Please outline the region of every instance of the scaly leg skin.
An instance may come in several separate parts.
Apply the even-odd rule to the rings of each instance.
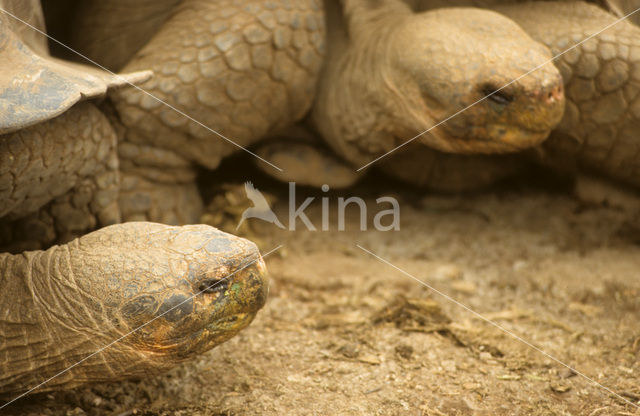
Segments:
[[[144,145],[137,145],[126,141],[120,143],[119,148],[121,171],[121,186],[119,200],[123,221],[142,221],[151,219],[166,224],[177,225],[198,222],[203,209],[201,196],[196,184],[196,173],[194,165],[173,152]]]
[[[114,381],[160,373],[227,340],[249,324],[265,302],[267,291],[266,268],[255,244],[205,225],[174,227],[152,223],[133,222],[106,227],[61,246],[54,246],[45,251],[24,252],[18,255],[0,254],[0,304],[7,306],[0,309],[0,387],[0,397],[12,399],[52,377],[38,392],[71,388],[90,383]],[[70,367],[86,358],[80,365]]]
[[[119,183],[116,135],[106,117],[91,103],[80,103],[57,118],[0,137],[0,246],[5,251],[17,252],[26,249],[36,249],[48,246],[55,242],[65,242],[94,228],[120,222],[120,214],[117,202]]]
[[[634,186],[640,186],[640,28],[626,21],[622,21],[563,55],[555,63],[562,73],[566,87],[567,105],[564,118],[555,134],[544,145],[551,153],[560,154],[564,164],[568,157],[573,157],[586,168]],[[555,55],[615,22],[616,18],[595,6],[580,2],[571,3],[545,2],[496,8],[502,13],[515,20],[535,39],[547,45]]]
[[[246,1],[232,0],[216,1],[186,0],[174,9],[170,18],[123,70],[128,71],[138,68],[153,69],[154,77],[140,87],[241,146],[246,146],[300,119],[310,108],[324,50],[324,14],[319,0],[286,1]],[[239,149],[218,135],[194,122],[139,90],[130,89],[113,92],[111,96],[126,131],[124,141],[139,146],[162,149],[157,155],[165,154],[211,169],[216,168],[222,158]],[[148,190],[136,186],[132,190],[140,200]],[[153,215],[146,219],[163,220]]]

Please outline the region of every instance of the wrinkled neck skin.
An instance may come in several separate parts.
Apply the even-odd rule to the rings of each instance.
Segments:
[[[387,33],[384,30],[390,26],[394,26],[413,13],[407,4],[401,0],[341,0],[343,20],[340,24],[346,24],[346,29],[351,40],[357,42],[361,42],[370,38],[377,28],[383,30],[382,36]],[[334,4],[327,6],[333,9],[336,5],[334,0]],[[375,36],[375,40],[381,40],[381,36]],[[334,20],[329,23],[335,25],[338,21]]]
[[[345,14],[336,0],[325,0],[329,38],[327,56],[319,85],[316,101],[312,111],[312,120],[317,129],[334,149],[352,163],[367,163],[372,156],[392,149],[395,143],[394,136],[399,134],[403,137],[412,133],[393,131],[394,118],[403,117],[416,111],[398,89],[385,70],[389,63],[389,50],[392,44],[389,40],[398,24],[412,14],[411,10],[401,2],[382,0],[377,8],[370,10],[367,4],[372,2],[365,0],[345,0],[342,5]]]
[[[0,304],[5,305],[0,312],[0,396],[16,395],[34,387],[53,375],[52,370],[59,372],[123,335],[124,331],[110,333],[106,328],[112,328],[114,324],[107,322],[108,316],[99,305],[100,300],[83,291],[70,268],[70,253],[66,246],[55,246],[45,251],[28,252],[16,255],[0,254]],[[53,390],[58,386],[73,387],[99,376],[99,372],[111,368],[116,372],[125,370],[128,374],[135,375],[136,364],[133,359],[144,357],[125,343],[119,343],[108,350],[89,359],[84,363],[50,381],[43,390]],[[97,309],[89,310],[89,305],[95,305]]]

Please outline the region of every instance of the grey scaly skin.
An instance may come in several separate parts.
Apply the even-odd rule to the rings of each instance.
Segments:
[[[45,251],[26,252],[16,255],[0,254],[0,395],[9,399],[47,380],[108,345],[112,345],[44,384],[38,391],[46,391],[160,373],[227,340],[249,324],[265,302],[267,291],[266,268],[256,246],[251,242],[203,225],[176,227],[152,223],[133,222],[106,227],[61,246],[54,246]]]
[[[58,241],[68,241],[78,235],[102,225],[117,223],[121,220],[118,204],[119,178],[117,151],[117,137],[106,117],[90,102],[84,102],[74,106],[61,116],[0,137],[0,217],[4,217],[0,222],[0,245],[10,251],[17,252],[27,249],[37,249],[48,246]]]
[[[43,20],[38,1],[0,0],[0,7],[26,22],[22,23],[8,14],[0,13],[0,248],[15,252],[46,247],[57,241],[67,241],[96,227],[112,224],[121,220],[118,204],[118,194],[120,183],[116,133],[112,125],[91,99],[103,97],[109,89],[149,79],[149,71],[117,76],[92,68],[58,60],[48,55],[45,38],[27,24],[43,31]]]

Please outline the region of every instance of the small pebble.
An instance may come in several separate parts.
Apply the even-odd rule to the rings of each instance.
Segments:
[[[569,383],[562,381],[554,381],[556,382],[551,382],[550,385],[551,390],[557,393],[564,393],[569,391],[572,387]]]
[[[413,347],[410,346],[405,344],[401,344],[396,346],[395,349],[396,354],[397,354],[402,358],[409,360],[411,357],[413,353]]]
[[[564,379],[572,377],[576,375],[576,373],[572,370],[568,368],[564,368],[560,370],[558,374],[560,378]]]

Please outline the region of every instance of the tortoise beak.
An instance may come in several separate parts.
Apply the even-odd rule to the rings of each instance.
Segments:
[[[267,270],[263,259],[259,253],[257,253],[257,258],[248,258],[238,267],[238,271],[231,277],[226,294],[231,297],[232,301],[238,305],[244,312],[255,313],[265,305],[269,287]]]
[[[256,249],[255,253],[251,253],[247,258],[238,263],[236,270],[224,277],[217,280],[206,290],[194,298],[197,311],[194,319],[187,318],[173,334],[171,344],[166,352],[175,354],[182,359],[204,352],[229,339],[250,324],[258,312],[265,304],[268,292],[268,279],[267,271],[264,261]]]

